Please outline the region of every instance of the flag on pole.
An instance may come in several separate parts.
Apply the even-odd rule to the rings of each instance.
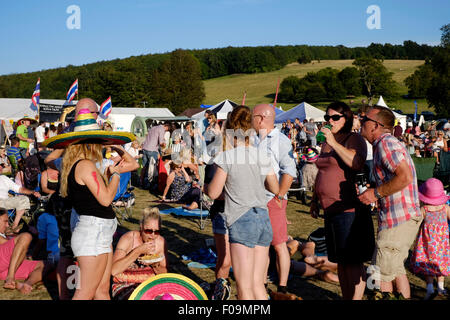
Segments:
[[[112,109],[111,97],[110,96],[101,104],[100,111],[100,115],[104,118],[106,119],[109,115],[111,113]]]
[[[415,122],[417,121],[417,117],[418,107],[416,99],[414,102],[415,106],[414,121]]]
[[[70,103],[78,92],[78,79],[76,79],[69,89],[68,94],[67,92],[67,97],[66,99],[68,103]]]
[[[32,100],[32,104],[30,106],[31,110],[35,111],[36,112],[38,111],[38,107],[40,98],[40,79],[39,77],[34,91],[31,100]]]
[[[275,109],[276,105],[277,99],[279,87],[279,83],[280,79],[278,76],[277,88],[276,89],[276,93],[273,106]]]
[[[243,99],[241,105],[245,105],[246,94],[246,90],[244,93]]]

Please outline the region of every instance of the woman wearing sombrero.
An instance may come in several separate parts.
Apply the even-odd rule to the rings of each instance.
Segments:
[[[65,148],[62,167],[60,192],[63,197],[68,197],[80,217],[72,234],[71,247],[80,267],[80,276],[76,291],[73,299],[79,300],[98,299],[110,299],[109,290],[112,261],[112,239],[117,227],[117,221],[111,205],[119,184],[121,163],[116,166],[110,166],[105,172],[106,177],[102,175],[96,167],[96,163],[102,161],[102,149],[104,145],[121,145],[132,141],[136,138],[133,134],[124,132],[115,132],[100,130],[98,124],[88,109],[82,109],[77,115],[74,132],[57,135],[45,141],[43,145],[56,149]]]

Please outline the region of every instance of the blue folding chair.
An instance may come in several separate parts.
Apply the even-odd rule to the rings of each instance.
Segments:
[[[115,212],[124,220],[129,219],[132,215],[132,207],[135,202],[135,196],[133,192],[131,192],[135,189],[131,185],[131,172],[120,173],[120,182],[114,199],[112,203],[112,206]]]

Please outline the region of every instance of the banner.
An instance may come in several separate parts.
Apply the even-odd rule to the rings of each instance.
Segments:
[[[76,105],[62,105],[48,104],[40,103],[39,112],[39,121],[42,122],[58,122],[60,118],[64,108],[69,107],[73,107]],[[70,121],[74,120],[75,114],[75,109],[66,116],[66,121]]]

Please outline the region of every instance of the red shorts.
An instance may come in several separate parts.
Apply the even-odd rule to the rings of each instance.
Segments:
[[[11,239],[5,243],[0,246],[0,280],[6,280],[8,273],[9,264],[11,259],[12,254],[15,246],[14,239]],[[20,280],[26,280],[31,273],[36,267],[38,261],[25,260],[22,263],[17,270],[15,275],[15,279]]]
[[[269,217],[271,222],[273,234],[273,239],[271,245],[277,245],[282,243],[287,242],[288,238],[287,227],[287,221],[286,214],[287,200],[282,200],[282,205],[281,209],[275,199],[271,199],[267,205],[269,213]]]

